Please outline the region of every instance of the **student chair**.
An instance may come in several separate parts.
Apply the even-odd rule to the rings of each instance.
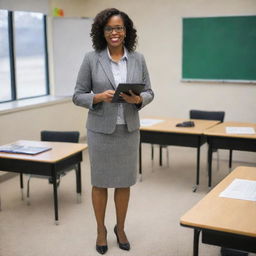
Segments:
[[[224,111],[210,111],[194,110],[190,110],[189,115],[190,119],[194,119],[209,120],[213,120],[222,122],[224,121],[225,113]],[[219,154],[217,150],[218,149],[213,149],[213,152],[217,152],[217,167],[219,170]],[[232,150],[230,150],[229,164],[229,168],[231,168],[232,158]]]
[[[78,131],[51,131],[43,130],[45,131],[41,131],[41,141],[61,142],[65,142],[78,143],[80,134]],[[27,203],[30,204],[29,198],[30,194],[30,182],[31,178],[47,178],[50,184],[54,183],[53,182],[51,177],[47,177],[33,174],[34,175],[29,175],[29,177],[27,183]],[[60,182],[60,178],[65,175],[66,175],[66,173],[72,170],[78,171],[78,166],[76,165],[70,165],[72,166],[67,166],[57,177],[57,186],[59,186]]]
[[[196,119],[209,120],[213,120],[223,122],[224,120],[225,112],[223,111],[210,111],[194,110],[190,110],[189,115],[190,119]]]

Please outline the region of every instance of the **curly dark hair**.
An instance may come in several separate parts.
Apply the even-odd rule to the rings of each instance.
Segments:
[[[137,43],[137,31],[134,27],[133,22],[126,13],[114,8],[110,8],[104,10],[97,14],[92,25],[91,31],[90,35],[92,39],[93,47],[96,51],[100,51],[106,48],[107,47],[107,43],[104,36],[104,28],[107,23],[112,16],[120,15],[123,20],[125,28],[126,28],[126,36],[124,45],[127,49],[130,52],[135,51]]]

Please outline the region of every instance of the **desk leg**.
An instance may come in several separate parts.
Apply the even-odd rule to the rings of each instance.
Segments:
[[[163,146],[159,145],[159,165],[162,166],[162,147]]]
[[[200,145],[198,145],[197,150],[197,172],[196,185],[199,185],[200,175]]]
[[[20,173],[20,181],[21,195],[21,199],[24,200],[24,191],[23,178],[23,173]]]
[[[57,171],[53,170],[53,195],[54,203],[55,219],[55,224],[57,225],[59,224],[58,209],[58,202],[57,187],[57,183],[56,172]]]
[[[198,187],[200,178],[200,145],[198,145],[197,150],[197,162],[196,177],[196,184],[193,188],[193,192],[197,192],[196,191]]]
[[[194,230],[194,234],[193,249],[193,256],[198,256],[199,248],[199,239],[200,231],[202,230],[198,229],[195,228]]]
[[[211,182],[212,176],[212,146],[210,142],[208,145],[208,187],[211,188],[211,184],[212,180]]]
[[[199,145],[201,145],[200,141],[201,143],[201,138],[198,139],[197,151],[196,166],[196,183],[193,187],[193,190],[191,191],[196,192],[197,189],[199,184],[200,176],[200,150],[201,146]]]
[[[229,160],[229,169],[233,168],[232,167],[232,149],[230,149]]]
[[[76,182],[77,198],[77,203],[81,203],[81,186],[82,188],[81,181],[81,164],[80,161],[77,165],[76,172]]]

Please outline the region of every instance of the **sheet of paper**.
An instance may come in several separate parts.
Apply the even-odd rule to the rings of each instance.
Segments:
[[[255,131],[253,127],[226,127],[226,133],[229,134],[255,134]]]
[[[245,200],[256,201],[256,181],[249,180],[243,179],[234,179],[232,183],[222,192],[221,192],[219,196],[221,197],[225,197],[229,198]]]
[[[163,122],[165,120],[153,119],[141,119],[140,121],[140,125],[145,127],[150,126],[152,126],[159,123]]]

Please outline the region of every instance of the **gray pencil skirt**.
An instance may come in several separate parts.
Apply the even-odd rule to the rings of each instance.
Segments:
[[[137,175],[138,161],[139,145],[140,135],[139,130],[128,132],[126,125],[117,125],[114,133],[108,134],[97,133],[87,129],[87,137],[88,147],[91,169],[91,183],[93,186],[107,188],[115,188],[130,187],[136,183]]]

